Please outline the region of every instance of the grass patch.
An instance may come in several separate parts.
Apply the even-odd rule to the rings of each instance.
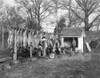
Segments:
[[[95,53],[94,55],[94,53],[90,55],[92,56],[92,57],[90,61],[74,60],[57,60],[59,59],[51,60],[42,60],[40,59],[32,61],[33,62],[29,61],[25,62],[25,63],[12,66],[12,69],[8,70],[5,70],[5,78],[68,78],[70,76],[73,78],[80,78],[80,76],[85,76],[82,78],[99,78],[100,76],[100,60],[97,60],[100,58],[99,56],[100,54]]]

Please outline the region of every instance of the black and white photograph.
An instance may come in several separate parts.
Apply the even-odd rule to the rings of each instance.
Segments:
[[[100,78],[100,0],[0,0],[0,78]]]

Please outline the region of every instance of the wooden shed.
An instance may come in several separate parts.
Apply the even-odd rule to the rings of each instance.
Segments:
[[[61,46],[65,46],[65,44],[64,43],[68,41],[69,41],[71,44],[74,38],[76,42],[76,47],[79,51],[84,52],[83,49],[84,51],[84,41],[85,33],[83,28],[75,27],[67,28],[69,27],[64,27],[61,33],[61,44],[62,42]]]

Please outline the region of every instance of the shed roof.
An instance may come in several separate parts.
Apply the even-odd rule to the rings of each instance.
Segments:
[[[74,27],[68,28],[69,27],[64,27],[61,33],[61,36],[67,36],[65,37],[70,36],[70,37],[73,36],[71,37],[75,36],[73,37],[79,36],[83,35],[82,34],[83,29],[78,27]]]

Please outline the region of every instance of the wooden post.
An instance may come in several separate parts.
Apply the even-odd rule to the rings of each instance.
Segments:
[[[85,43],[87,47],[89,52],[91,52],[92,51],[90,45],[89,47],[89,43],[87,42],[85,42]]]
[[[46,55],[46,51],[47,45],[46,40],[44,40],[43,52],[43,56],[45,57]]]
[[[61,47],[64,47],[64,37],[62,37],[61,40]]]
[[[31,44],[30,46],[30,58],[34,57],[32,55],[32,50],[33,48]]]
[[[2,27],[2,50],[4,50],[4,27]]]
[[[18,63],[17,60],[17,31],[15,29],[15,33],[14,46],[14,50],[13,59],[14,63]]]

